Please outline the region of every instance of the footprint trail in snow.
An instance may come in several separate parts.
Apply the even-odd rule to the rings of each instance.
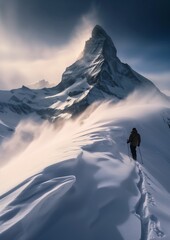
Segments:
[[[156,207],[156,203],[152,195],[148,190],[150,186],[149,179],[147,175],[144,172],[140,164],[138,163],[136,163],[137,169],[139,176],[138,188],[141,194],[141,198],[139,200],[138,204],[136,208],[136,214],[139,218],[141,222],[141,236],[140,240],[154,240],[163,239],[165,236],[165,234],[161,229],[160,223],[158,219],[155,215],[150,212],[150,206]]]

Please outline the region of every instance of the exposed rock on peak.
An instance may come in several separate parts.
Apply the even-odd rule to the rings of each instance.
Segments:
[[[96,25],[93,30],[92,33],[92,37],[87,41],[83,52],[86,57],[88,56],[95,59],[96,55],[102,55],[103,58],[108,59],[113,58],[111,59],[116,58],[117,52],[112,40],[111,39],[103,29],[103,28],[97,25]]]
[[[101,26],[97,25],[93,28],[92,33],[92,38],[108,38],[109,37],[105,31]]]

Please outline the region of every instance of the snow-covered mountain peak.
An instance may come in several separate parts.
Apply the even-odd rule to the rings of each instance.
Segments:
[[[83,53],[83,57],[95,58],[101,56],[106,60],[112,58],[110,59],[115,59],[117,54],[117,51],[114,45],[112,40],[100,25],[96,25],[92,31],[92,36],[86,43]]]
[[[126,97],[135,90],[143,90],[151,92],[155,92],[155,90],[158,94],[162,94],[160,92],[153,83],[136,72],[127,64],[122,63],[117,56],[117,52],[112,40],[105,31],[101,27],[97,25],[93,29],[91,38],[86,42],[83,53],[79,59],[73,64],[67,68],[62,77],[62,81],[60,83],[56,88],[57,92],[61,93],[62,92],[66,95],[65,100],[69,103],[64,107],[64,111],[68,111],[72,114],[81,112],[88,106],[92,103],[99,100],[111,100],[115,102]]]

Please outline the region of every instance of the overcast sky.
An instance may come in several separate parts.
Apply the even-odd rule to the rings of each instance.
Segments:
[[[164,90],[170,91],[170,0],[85,0],[87,1],[74,0],[0,0],[0,88],[18,87],[20,85],[38,81],[44,78],[51,82],[58,83],[61,79],[61,75],[66,66],[74,62],[79,53],[83,50],[84,41],[90,37],[90,33],[95,24],[101,25],[111,37],[118,51],[118,56],[123,62],[127,62],[132,68],[155,82],[157,86]]]

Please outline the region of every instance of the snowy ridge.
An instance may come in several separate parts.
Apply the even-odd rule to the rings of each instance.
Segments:
[[[82,146],[80,152],[75,159],[71,159],[67,161],[47,167],[44,171],[33,177],[15,188],[1,197],[1,203],[5,202],[0,219],[1,221],[1,238],[7,240],[16,237],[19,239],[46,239],[55,235],[57,230],[57,236],[62,236],[63,239],[67,239],[70,235],[76,239],[101,239],[105,236],[109,239],[113,239],[110,235],[110,231],[114,231],[115,236],[119,239],[121,236],[114,223],[121,222],[126,216],[128,208],[125,195],[129,193],[124,190],[123,198],[125,199],[121,204],[122,208],[126,209],[125,216],[117,212],[116,217],[110,211],[110,206],[116,210],[120,198],[123,200],[121,196],[126,185],[121,187],[118,185],[127,180],[133,186],[133,181],[128,179],[128,174],[134,176],[134,164],[130,167],[124,163],[121,168],[116,159],[119,155],[118,151],[111,141],[105,139],[105,132],[108,128],[101,129],[98,126],[95,131],[88,129],[84,131],[73,140],[80,144],[85,143],[84,139],[89,138],[89,133],[92,138],[92,143]],[[118,172],[123,170],[128,173],[118,177]],[[111,168],[116,168],[117,172],[114,177]],[[108,233],[102,230],[106,228],[109,229]],[[37,221],[39,222],[39,226],[34,227]],[[62,177],[71,175],[76,177]],[[63,190],[63,181],[66,189]],[[105,223],[105,217],[109,219]],[[116,132],[121,130],[115,128]],[[106,136],[109,138],[109,131]],[[44,218],[44,221],[38,220]],[[102,130],[101,134],[98,129]],[[61,189],[61,193],[57,191]],[[29,234],[27,230],[29,226]],[[107,224],[110,220],[110,225]],[[70,188],[68,192],[65,191]],[[60,183],[58,188],[58,182]]]
[[[92,240],[96,239],[101,240],[106,239],[127,240],[138,239],[145,240],[162,238],[168,240],[170,235],[169,228],[169,202],[170,198],[169,191],[169,182],[166,177],[169,171],[169,161],[168,140],[160,148],[160,140],[169,139],[170,131],[162,116],[163,110],[159,106],[155,109],[147,103],[143,108],[146,112],[143,118],[141,106],[140,116],[137,112],[138,104],[128,108],[122,103],[112,107],[106,104],[101,105],[89,115],[88,111],[76,121],[71,122],[63,127],[60,132],[56,131],[42,147],[38,158],[32,154],[34,143],[20,156],[28,156],[29,166],[25,158],[24,165],[28,166],[25,170],[25,176],[32,170],[37,174],[32,174],[28,179],[24,178],[15,183],[14,188],[7,186],[8,191],[4,189],[4,194],[0,197],[1,207],[0,218],[1,224],[0,229],[1,233],[0,239],[7,240],[12,238],[31,240],[37,239],[42,240],[51,239],[55,236],[67,240],[71,235],[73,239]],[[129,159],[128,154],[126,140],[134,122],[142,136],[143,141],[141,146],[141,150],[144,157],[144,169]],[[18,176],[21,163],[15,159],[4,166],[0,176],[3,183],[7,173],[13,169],[13,161],[18,169]],[[131,112],[137,113],[132,119]],[[155,152],[154,148],[159,149],[160,153]],[[47,149],[49,154],[43,158]],[[61,138],[66,132],[67,138]],[[152,147],[152,135],[155,140]],[[159,142],[156,137],[159,131]],[[150,139],[146,141],[149,133]],[[71,132],[69,136],[68,128]]]

